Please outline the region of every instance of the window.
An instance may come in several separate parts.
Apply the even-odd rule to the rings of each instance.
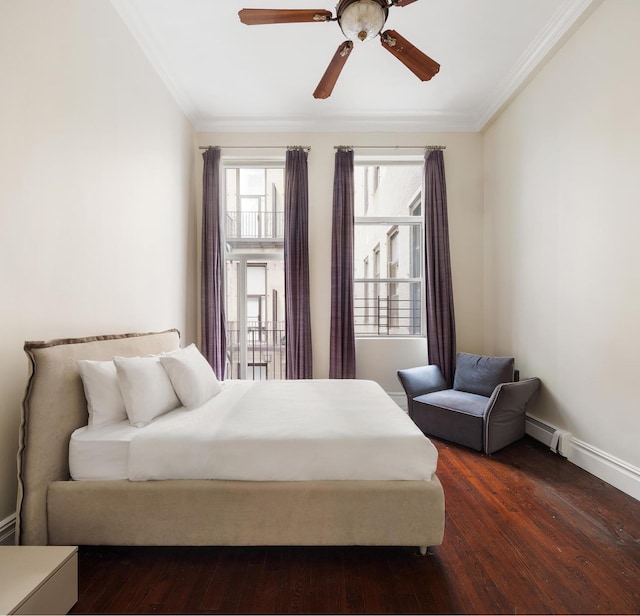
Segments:
[[[284,163],[277,165],[225,165],[225,215],[227,342],[227,373],[229,379],[276,379],[285,377],[284,276]]]
[[[421,201],[422,167],[420,162],[356,162],[355,175],[354,279],[354,315],[356,336],[421,336],[423,331],[423,222]]]
[[[282,239],[284,233],[283,168],[251,167],[227,167],[225,171],[226,193],[226,237],[236,241],[243,240],[248,243],[257,239],[273,240]]]

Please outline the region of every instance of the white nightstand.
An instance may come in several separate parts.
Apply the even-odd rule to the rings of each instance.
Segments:
[[[78,600],[77,554],[77,547],[61,546],[0,546],[0,614],[66,614]]]

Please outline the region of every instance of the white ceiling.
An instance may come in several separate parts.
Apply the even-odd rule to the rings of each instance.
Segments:
[[[242,8],[312,8],[334,10],[338,0],[110,0],[197,131],[295,130],[300,131],[389,131],[479,131],[569,33],[602,0],[419,0],[405,7],[391,7],[385,29],[392,28],[442,65],[439,73],[431,81],[422,82],[381,46],[378,39],[356,45],[329,100],[317,100],[311,95],[343,37],[337,22],[247,26],[240,23],[237,13]]]

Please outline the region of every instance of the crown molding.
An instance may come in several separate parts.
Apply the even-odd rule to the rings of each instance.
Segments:
[[[202,119],[195,122],[195,127],[198,132],[244,132],[248,131],[263,132],[475,132],[475,116],[471,114],[437,113],[433,114],[406,114],[394,117],[392,113],[381,112],[374,115],[342,116],[289,116],[233,117],[209,119]]]
[[[180,108],[194,126],[194,105],[184,95],[184,90],[166,66],[166,62],[158,44],[150,33],[143,19],[134,7],[134,3],[126,0],[110,0],[112,5],[159,77]]]
[[[603,0],[565,0],[560,6],[545,28],[520,58],[511,71],[502,81],[497,88],[498,95],[487,103],[476,118],[473,130],[479,132],[483,130],[515,95],[521,90],[552,55],[595,10],[602,4]]]

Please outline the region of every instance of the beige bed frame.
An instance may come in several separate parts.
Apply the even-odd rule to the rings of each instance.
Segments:
[[[31,362],[31,374],[24,399],[18,456],[17,543],[28,545],[396,545],[426,547],[441,544],[444,530],[444,492],[436,476],[430,481],[332,481],[264,482],[181,480],[137,482],[121,481],[71,481],[68,466],[68,444],[71,432],[87,423],[86,401],[76,363],[78,359],[110,360],[114,355],[133,356],[172,350],[180,346],[177,329],[156,333],[130,334],[24,343]]]

